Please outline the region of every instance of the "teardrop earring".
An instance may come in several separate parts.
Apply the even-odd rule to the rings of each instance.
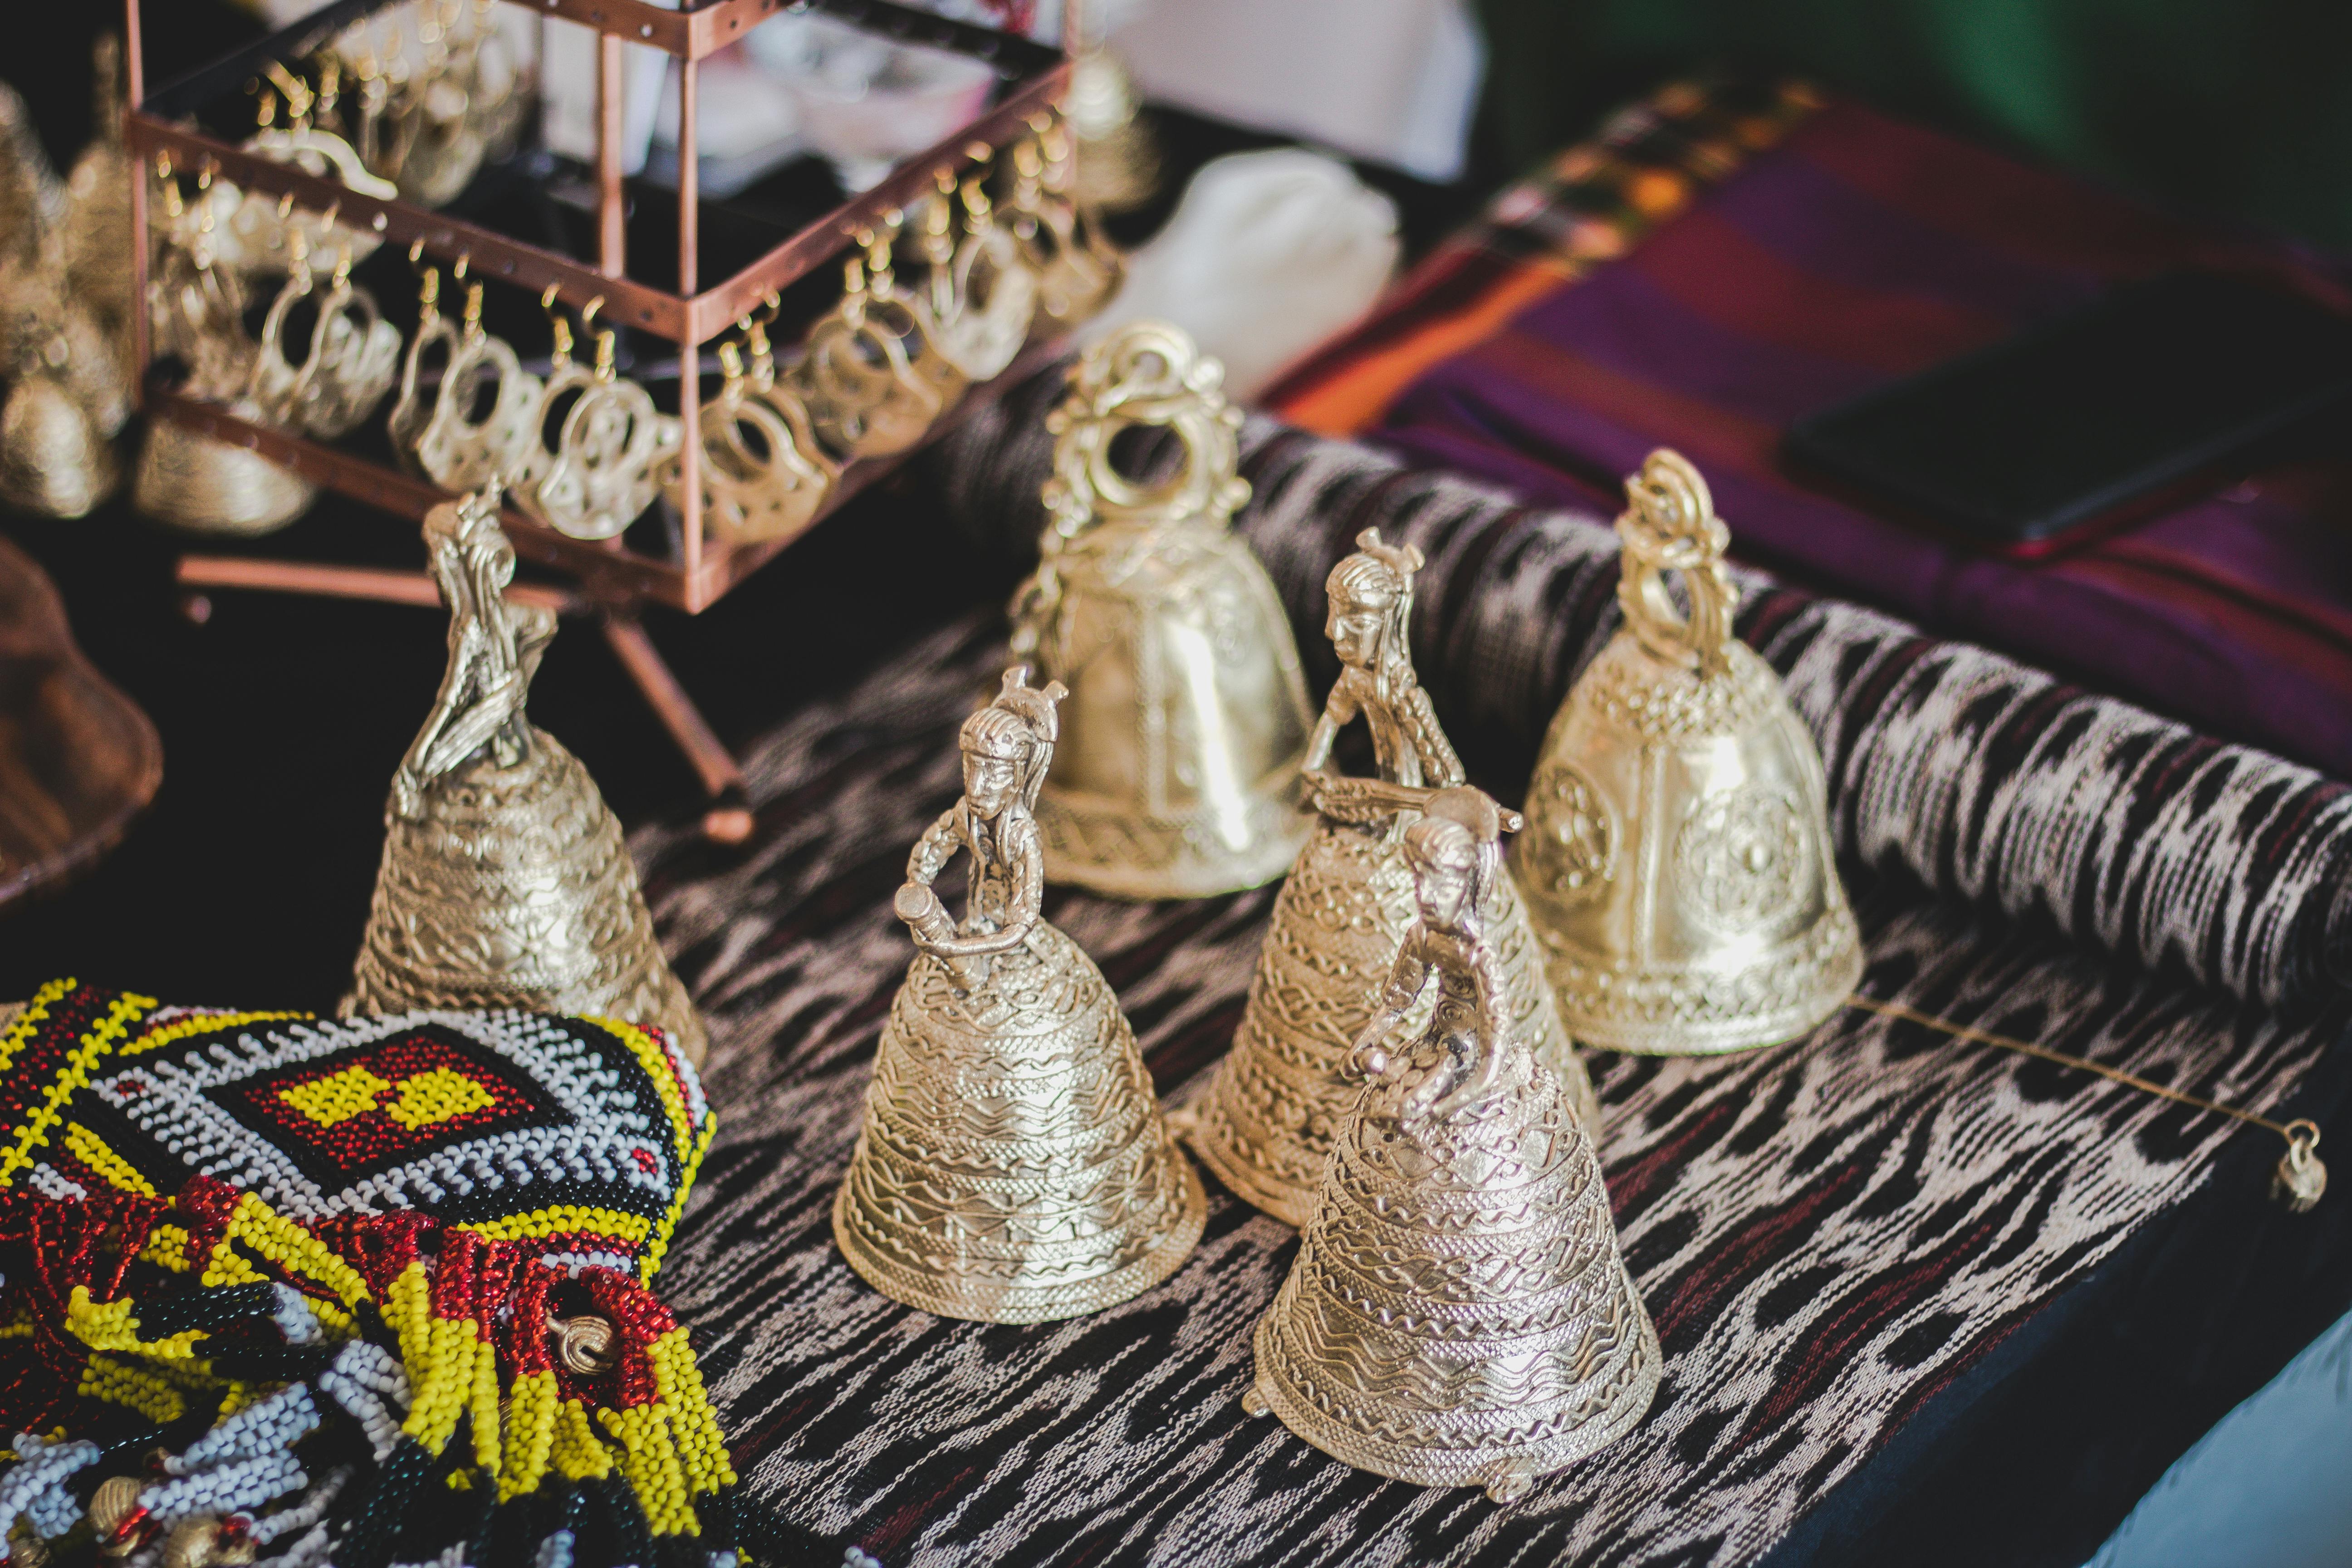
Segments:
[[[1036,138],[1015,144],[1013,232],[1038,279],[1036,310],[1058,330],[1069,328],[1095,314],[1107,303],[1124,276],[1121,259],[1080,212],[1071,193],[1076,174],[1068,130],[1057,121],[1045,126]]]
[[[935,264],[932,274],[934,331],[940,352],[965,375],[974,381],[991,379],[1008,368],[1024,346],[1037,305],[1038,279],[1012,234],[999,225],[982,181],[975,176],[961,187],[965,216],[963,240],[949,247],[952,254],[944,267]],[[947,215],[944,195],[932,209],[940,217]]]
[[[319,301],[305,358],[297,367],[283,352],[287,321],[294,304],[316,292],[304,243],[298,230],[293,237],[293,269],[267,316],[245,402],[261,422],[299,429],[323,439],[338,438],[362,422],[390,388],[401,355],[398,330],[383,321],[373,297],[350,281],[348,251],[340,259],[325,297]]]
[[[678,450],[683,436],[679,421],[657,412],[648,393],[635,382],[618,377],[615,367],[616,333],[609,328],[596,333],[593,371],[583,371],[571,360],[569,327],[556,317],[556,355],[534,416],[513,499],[531,516],[572,538],[595,542],[618,536],[646,510],[661,487],[656,468]],[[576,392],[551,447],[547,441],[547,422],[557,415],[559,400]],[[601,295],[582,311],[583,331],[586,331],[603,302]],[[553,287],[541,300],[552,312]]]
[[[842,302],[813,330],[796,380],[817,434],[841,460],[903,452],[919,443],[946,405],[939,382],[917,374],[907,346],[913,331],[887,330],[877,321],[882,308],[861,261],[854,257],[845,266],[846,286]]]
[[[835,469],[818,455],[813,435],[796,397],[772,384],[763,389],[756,385],[736,344],[729,342],[719,348],[725,380],[719,397],[703,408],[700,417],[702,459],[700,469],[706,525],[716,538],[729,543],[748,543],[788,537],[814,519],[830,491]],[[665,464],[663,487],[673,506],[682,504],[682,465]],[[766,357],[764,324],[744,319],[746,335],[759,334],[755,356]]]
[[[463,318],[451,341],[428,323],[422,322],[404,372],[402,400],[392,419],[396,442],[412,430],[414,462],[441,488],[457,494],[478,489],[493,479],[507,479],[526,458],[544,394],[540,379],[522,370],[513,348],[482,328],[483,285],[478,280],[467,283]],[[449,342],[448,357],[428,414],[418,426],[417,370],[422,354],[434,342]],[[486,383],[495,388],[488,413],[476,419]],[[462,279],[468,259],[462,256],[453,269],[453,280]]]

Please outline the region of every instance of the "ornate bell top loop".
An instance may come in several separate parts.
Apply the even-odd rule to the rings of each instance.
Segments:
[[[1087,351],[1073,380],[1071,395],[1047,421],[1056,437],[1055,476],[1045,493],[1060,537],[1072,538],[1090,521],[1165,524],[1199,517],[1222,529],[1249,496],[1249,485],[1237,476],[1239,411],[1229,405],[1222,390],[1223,364],[1202,353],[1181,328],[1149,320],[1127,325]],[[1120,471],[1114,459],[1113,444],[1121,432],[1136,427],[1162,427],[1173,433],[1182,447],[1182,463],[1172,474],[1139,483]]]
[[[1665,662],[1710,677],[1724,674],[1729,668],[1726,651],[1738,595],[1721,561],[1729,541],[1729,530],[1715,513],[1708,486],[1695,467],[1677,453],[1663,447],[1650,454],[1639,474],[1625,480],[1629,507],[1615,521],[1624,557],[1618,598],[1628,625],[1643,648]],[[1691,608],[1686,616],[1667,590],[1665,573],[1681,573]]]

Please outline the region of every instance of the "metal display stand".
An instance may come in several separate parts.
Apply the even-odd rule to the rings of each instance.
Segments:
[[[751,829],[739,767],[645,634],[638,611],[647,602],[695,614],[708,608],[821,519],[905,459],[860,458],[843,468],[822,508],[794,534],[737,545],[705,532],[699,428],[701,348],[779,291],[898,223],[911,203],[984,165],[1021,136],[1047,128],[1069,80],[1065,50],[881,0],[711,0],[672,11],[634,0],[503,0],[526,11],[582,25],[598,32],[597,254],[593,264],[400,199],[381,199],[252,153],[195,128],[194,111],[280,60],[304,57],[394,0],[344,0],[147,97],[139,0],[126,0],[127,144],[142,167],[200,171],[279,196],[402,247],[418,244],[436,259],[467,259],[473,277],[552,294],[576,310],[602,299],[602,319],[671,341],[678,351],[679,526],[668,552],[572,539],[509,507],[503,523],[520,557],[559,569],[577,582],[577,593],[554,592],[560,608],[596,615],[614,652],[699,776],[710,801],[705,830],[719,841],[740,842]],[[723,280],[700,289],[697,123],[699,63],[773,15],[821,13],[898,40],[956,51],[989,62],[1010,85],[980,118]],[[152,374],[147,299],[150,181],[132,179],[133,355],[145,413],[251,451],[333,491],[415,521],[449,494],[377,461],[242,418],[161,384]],[[629,278],[621,153],[624,41],[662,48],[678,62],[677,292]],[[183,585],[273,590],[425,604],[438,603],[424,574],[238,557],[187,556],[180,564]],[[1003,374],[974,386],[932,426],[932,436],[1050,359],[1055,344],[1033,343]]]

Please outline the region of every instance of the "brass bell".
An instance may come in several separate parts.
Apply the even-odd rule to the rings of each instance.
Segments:
[[[1029,688],[1026,667],[1013,667],[995,700],[966,720],[960,732],[965,794],[915,845],[894,907],[919,949],[879,1040],[860,1134],[833,1209],[835,1242],[861,1277],[896,1301],[943,1316],[1007,1324],[1055,1321],[1103,1310],[1156,1286],[1189,1258],[1205,1223],[1206,1194],[1164,1120],[1139,1047],[1109,986],[1088,957],[1041,913],[1043,857],[1034,812],[1057,738],[1058,682]],[[952,918],[933,886],[956,855],[967,856],[964,918]]]
[[[1249,489],[1236,475],[1238,415],[1221,392],[1223,367],[1172,325],[1146,321],[1128,325],[1088,351],[1072,374],[1070,395],[1047,421],[1057,437],[1040,567],[1015,599],[1013,651],[1069,688],[1060,744],[1037,809],[1048,879],[1124,898],[1200,898],[1260,885],[1283,874],[1311,826],[1289,795],[1306,750],[1309,718],[1298,654],[1274,586],[1248,546],[1228,525]],[[1165,430],[1181,447],[1181,464],[1165,479],[1139,483],[1119,469],[1129,432]]]
[[[496,487],[431,509],[423,526],[434,573],[451,614],[449,665],[434,708],[394,777],[381,869],[344,1013],[388,1013],[427,1008],[519,1007],[603,1016],[663,1028],[688,1061],[699,1068],[708,1047],[704,1026],[658,945],[619,824],[583,763],[526,717],[528,688],[555,627],[552,611],[505,601],[516,557],[499,525]]]
[[[1296,1434],[1351,1466],[1423,1486],[1482,1485],[1498,1503],[1522,1497],[1536,1479],[1616,1439],[1641,1420],[1663,1375],[1660,1342],[1620,1251],[1598,1156],[1559,1075],[1544,1068],[1509,1008],[1499,957],[1483,917],[1492,883],[1503,879],[1495,805],[1472,790],[1445,791],[1402,835],[1415,914],[1347,1057],[1349,1077],[1367,1077],[1336,1139],[1292,1270],[1254,1334],[1255,1376],[1243,1401],[1250,1415],[1276,1414]]]
[[[1188,1138],[1207,1166],[1244,1201],[1295,1227],[1307,1224],[1333,1141],[1352,1113],[1357,1088],[1341,1068],[1350,1042],[1375,1007],[1377,991],[1412,919],[1413,892],[1402,845],[1411,823],[1467,796],[1462,766],[1412,665],[1407,636],[1419,551],[1386,544],[1370,529],[1328,577],[1328,629],[1343,669],[1310,740],[1306,776],[1318,820],[1277,898],[1234,1043],[1205,1092],[1188,1108]],[[1539,945],[1493,843],[1496,874],[1481,879],[1484,931],[1496,956],[1511,1025],[1538,1062],[1559,1079],[1572,1111],[1590,1131],[1599,1127],[1594,1092],[1548,993]],[[1360,718],[1370,732],[1377,778],[1342,776],[1326,768],[1338,731]]]
[[[1562,1020],[1581,1044],[1643,1054],[1717,1054],[1787,1041],[1810,1030],[1838,1010],[1863,973],[1862,945],[1832,857],[1822,760],[1773,670],[1731,633],[1738,593],[1721,562],[1730,536],[1698,471],[1677,453],[1659,449],[1626,484],[1630,506],[1615,523],[1623,549],[1619,599],[1625,623],[1579,680],[1551,725],[1527,796],[1528,826],[1514,847],[1514,868],[1541,941]],[[1679,573],[1690,608],[1685,616],[1669,589],[1666,574]]]

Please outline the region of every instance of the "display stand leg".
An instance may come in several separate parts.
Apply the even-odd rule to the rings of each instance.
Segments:
[[[705,837],[721,845],[739,845],[750,837],[754,826],[744,779],[737,761],[716,734],[635,617],[610,612],[603,619],[604,636],[652,709],[699,776],[710,803],[702,820]]]

